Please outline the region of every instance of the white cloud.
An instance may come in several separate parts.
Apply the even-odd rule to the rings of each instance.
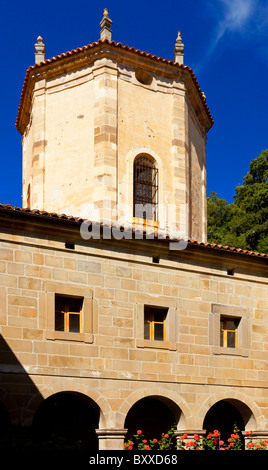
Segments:
[[[219,23],[217,29],[216,44],[227,31],[235,32],[241,30],[251,18],[257,6],[257,0],[217,0],[223,7],[223,17]]]
[[[216,24],[205,58],[203,58],[202,63],[197,66],[199,70],[205,66],[221,40],[226,34],[230,33],[245,34],[246,30],[248,34],[248,28],[245,27],[256,18],[256,13],[258,13],[261,0],[207,0],[207,7],[210,7],[214,15]]]

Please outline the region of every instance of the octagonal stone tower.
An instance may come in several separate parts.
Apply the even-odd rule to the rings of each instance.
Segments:
[[[22,137],[23,161],[23,206],[31,208],[102,221],[111,219],[112,223],[142,224],[158,230],[166,230],[168,218],[173,217],[177,231],[183,229],[191,239],[206,240],[206,135],[213,123],[204,95],[200,89],[193,71],[183,64],[184,48],[179,32],[175,45],[173,62],[112,41],[111,22],[106,8],[101,23],[101,35],[99,41],[46,60],[43,39],[38,36],[34,65],[27,70],[19,107],[16,126]],[[133,211],[135,195],[134,167],[138,157],[150,163],[156,173],[154,200],[156,207],[154,216],[138,218]],[[152,194],[144,186],[135,193]],[[138,179],[144,173],[139,170]]]

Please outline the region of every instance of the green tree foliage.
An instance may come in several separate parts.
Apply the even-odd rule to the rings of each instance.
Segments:
[[[229,204],[226,200],[219,198],[217,193],[212,192],[207,200],[208,228],[208,242],[241,248],[268,254],[268,150],[264,150],[258,157],[251,161],[249,171],[243,180],[243,185],[240,185],[235,188],[234,202]]]

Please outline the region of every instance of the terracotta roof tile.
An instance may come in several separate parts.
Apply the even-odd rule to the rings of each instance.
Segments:
[[[193,81],[208,116],[210,122],[212,127],[214,122],[204,96],[199,85],[196,77],[192,69],[188,66],[174,62],[173,60],[165,59],[133,47],[105,39],[106,40],[99,40],[91,44],[63,53],[38,64],[29,67],[26,72],[24,83],[22,89],[18,110],[16,122],[16,128],[19,129],[19,122],[22,109],[22,105],[27,86],[28,80],[31,72],[46,65],[54,62],[89,50],[103,45],[108,44],[113,47],[120,48],[126,51],[160,62],[188,71]]]
[[[46,211],[42,211],[37,209],[33,209],[21,208],[16,206],[1,204],[0,202],[0,215],[2,211],[3,212],[9,214],[19,214],[23,216],[29,216],[58,221],[63,221],[73,223],[79,225],[86,220],[79,217],[75,217],[64,214],[52,213]],[[218,252],[231,253],[235,253],[248,256],[255,258],[268,259],[268,254],[263,253],[259,253],[254,251],[212,243],[189,239],[188,244],[189,247],[194,247],[194,246],[202,248],[202,247],[207,248],[214,250]],[[150,233],[153,235],[155,240],[179,241],[179,238],[170,237],[166,235],[160,237],[156,231],[154,231]],[[131,228],[132,233],[143,233],[145,238],[146,232],[139,229]],[[92,221],[91,224],[98,226],[105,227],[106,224],[101,223]]]

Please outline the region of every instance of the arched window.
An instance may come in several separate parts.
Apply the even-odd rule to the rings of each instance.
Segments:
[[[144,155],[141,155],[135,159],[134,163],[133,188],[133,217],[156,221],[157,221],[158,195],[158,170],[153,160]]]

